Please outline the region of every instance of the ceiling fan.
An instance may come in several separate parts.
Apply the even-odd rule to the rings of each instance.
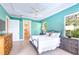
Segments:
[[[32,13],[34,16],[34,18],[38,18],[39,16],[37,15],[39,15],[41,10],[39,9],[38,9],[31,7],[32,11],[29,13]]]

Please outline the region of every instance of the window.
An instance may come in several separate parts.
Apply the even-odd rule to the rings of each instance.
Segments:
[[[66,37],[70,37],[79,38],[79,13],[76,13],[69,15],[65,17],[65,35]]]

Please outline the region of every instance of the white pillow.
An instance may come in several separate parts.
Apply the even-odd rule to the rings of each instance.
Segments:
[[[47,36],[49,36],[49,33],[46,33]]]
[[[56,37],[56,38],[60,36],[60,33],[54,33],[50,36],[55,37]]]

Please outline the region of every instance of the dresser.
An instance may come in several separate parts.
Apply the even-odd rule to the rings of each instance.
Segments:
[[[0,34],[0,55],[8,55],[10,53],[12,46],[12,34]]]
[[[60,48],[65,50],[73,54],[78,55],[79,55],[79,39],[69,38],[61,38]]]

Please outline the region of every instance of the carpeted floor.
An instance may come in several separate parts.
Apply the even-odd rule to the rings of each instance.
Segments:
[[[17,42],[13,42],[13,47],[11,51],[10,55],[37,55],[37,54],[33,46],[28,42],[27,43],[22,41],[15,41]],[[72,55],[72,54],[65,51],[59,48],[57,48],[57,49],[45,52],[40,55]]]

